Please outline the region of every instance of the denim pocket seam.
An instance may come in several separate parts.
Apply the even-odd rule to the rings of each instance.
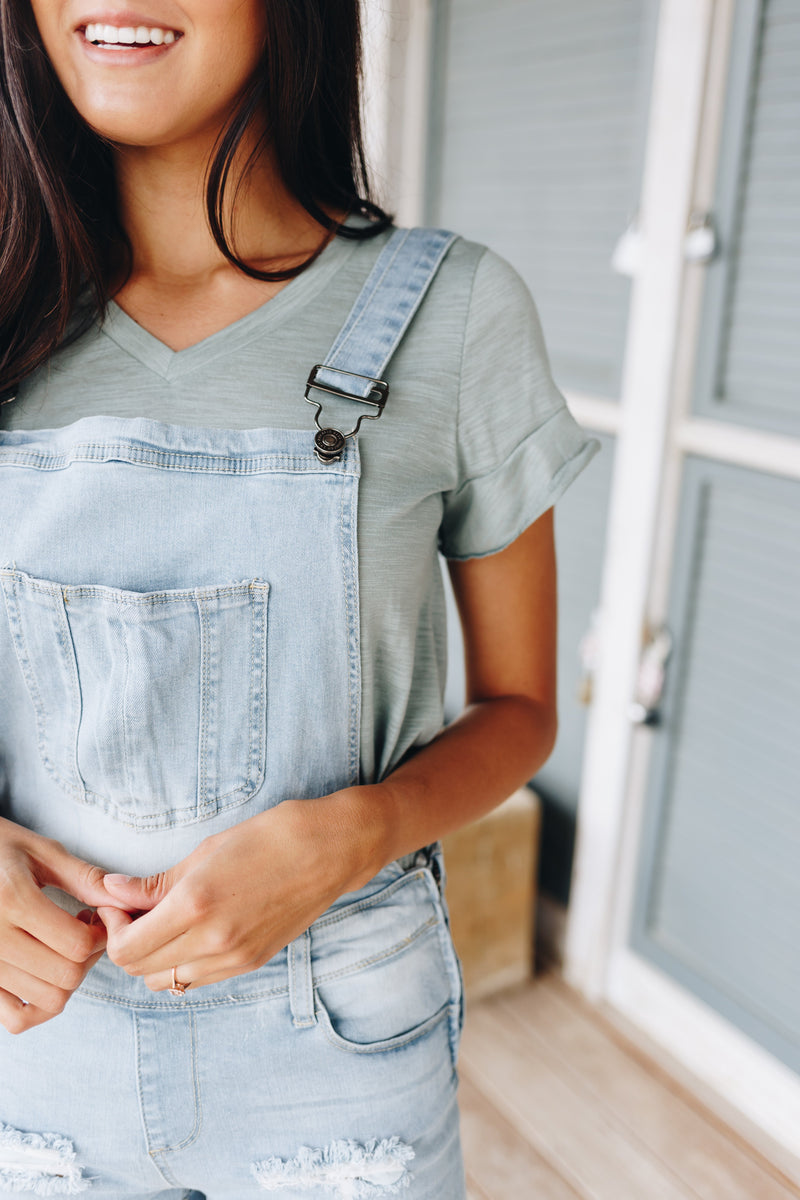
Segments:
[[[362,900],[357,901],[338,909],[334,913],[318,918],[311,927],[312,937],[315,930],[326,929],[360,912],[365,911],[380,904],[399,889],[424,876],[428,868],[419,867],[410,872],[401,875],[383,888]]]
[[[431,1033],[448,1017],[453,1002],[448,1001],[430,1017],[412,1029],[394,1037],[373,1042],[363,1043],[354,1042],[337,1033],[325,1005],[315,991],[315,1010],[324,1036],[329,1043],[345,1052],[357,1054],[374,1054],[390,1052],[403,1048]]]
[[[17,660],[24,678],[35,714],[37,745],[43,766],[67,794],[79,800],[84,799],[85,789],[75,762],[74,764],[75,778],[71,779],[61,771],[49,753],[45,737],[46,724],[44,703],[36,676],[31,665],[32,659],[21,615],[18,589],[22,574],[13,568],[0,570],[6,602],[6,608]],[[80,691],[71,638],[64,628],[63,596],[59,587],[53,584],[40,586],[36,590],[60,601],[59,624],[62,628],[62,639],[70,643],[71,655],[66,655],[66,646],[61,647],[65,655],[70,658],[68,674],[77,724],[80,712]],[[14,603],[9,603],[9,591],[4,584],[6,579],[10,580],[10,590]],[[74,729],[71,740],[77,735]]]
[[[429,931],[436,929],[439,922],[439,915],[434,915],[401,941],[383,951],[331,972],[314,974],[315,985],[346,977],[390,959],[410,950],[414,947],[419,938]],[[312,934],[312,963],[313,961],[313,932]]]
[[[191,824],[247,802],[258,791],[266,775],[266,710],[267,630],[266,607],[271,589],[267,580],[243,580],[236,583],[139,595],[103,585],[72,585],[37,579],[11,566],[0,569],[9,621],[19,663],[35,715],[37,746],[43,767],[72,799],[99,809],[129,829],[154,830]],[[250,691],[240,717],[247,722],[240,757],[240,782],[214,795],[208,795],[209,726],[210,680],[201,674],[201,691],[197,733],[196,786],[185,795],[188,802],[157,812],[140,811],[87,784],[77,760],[83,705],[75,648],[66,606],[79,597],[95,598],[118,605],[120,609],[153,610],[157,605],[193,604],[201,627],[208,629],[210,618],[203,601],[240,597],[250,623],[243,648]],[[47,597],[52,640],[66,699],[62,720],[67,728],[55,747],[56,756],[47,733],[49,719],[37,672],[37,656],[31,652],[22,615],[25,592]],[[131,775],[125,709],[126,686],[122,698],[122,741],[120,757],[124,795],[137,795],[137,786]],[[124,677],[128,680],[127,641],[123,637]],[[200,672],[208,672],[208,658],[200,653]]]

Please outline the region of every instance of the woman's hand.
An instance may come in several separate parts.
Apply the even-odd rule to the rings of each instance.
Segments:
[[[203,842],[190,856],[169,871],[145,880],[109,875],[104,879],[110,906],[97,908],[109,931],[108,952],[111,959],[158,991],[170,987],[175,966],[177,980],[195,986],[219,981],[258,968],[301,933],[340,895],[363,885],[386,863],[429,843],[489,811],[534,775],[551,751],[556,737],[556,570],[552,507],[504,550],[487,557],[449,564],[465,640],[468,707],[462,715],[378,784],[349,788],[315,800],[288,801]],[[146,913],[135,920],[120,908]]]
[[[107,874],[104,883],[109,898],[97,909],[108,930],[108,956],[131,975],[142,977],[153,992],[171,987],[173,965],[178,981],[195,987],[221,981],[259,968],[301,933],[343,893],[365,883],[374,872],[367,855],[369,787],[347,789],[319,799],[291,800],[204,840],[188,857],[166,872],[142,879]]]
[[[106,930],[89,910],[74,918],[42,894],[45,885],[56,886],[89,906],[107,902],[102,870],[71,855],[62,845],[0,817],[0,1023],[11,1033],[20,1033],[46,1021],[61,1012],[70,996],[105,950]]]

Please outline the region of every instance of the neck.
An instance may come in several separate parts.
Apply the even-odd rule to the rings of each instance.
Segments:
[[[206,142],[153,147],[121,146],[114,152],[121,219],[133,249],[132,280],[184,287],[200,286],[233,271],[240,274],[228,261],[214,241],[208,226],[205,198],[205,172],[211,156],[211,146]],[[239,257],[261,270],[283,270],[307,258],[326,238],[326,234],[285,187],[269,150],[262,150],[237,191],[244,163],[255,144],[253,136],[244,138],[237,151],[225,196],[223,223],[229,243]],[[235,223],[232,219],[232,198],[236,191]]]

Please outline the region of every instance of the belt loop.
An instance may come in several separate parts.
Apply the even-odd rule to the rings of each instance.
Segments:
[[[301,935],[288,945],[289,999],[294,1026],[299,1028],[313,1026],[316,1022],[311,961],[311,942],[310,933],[308,929]]]

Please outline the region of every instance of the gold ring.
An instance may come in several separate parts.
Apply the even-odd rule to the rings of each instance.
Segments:
[[[189,984],[185,984],[178,981],[176,975],[177,967],[172,967],[172,983],[168,990],[171,995],[179,997],[183,997]]]

